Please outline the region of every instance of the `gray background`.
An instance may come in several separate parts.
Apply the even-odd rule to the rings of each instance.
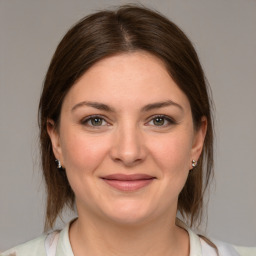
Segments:
[[[216,186],[212,188],[209,207],[207,235],[235,244],[256,245],[256,170],[255,166],[256,154],[256,99],[256,0],[250,0],[153,0],[140,2],[157,9],[179,25],[194,43],[212,88],[216,107],[216,130],[217,138],[216,161]],[[78,1],[56,0],[0,0],[0,148],[0,251],[37,236],[42,232],[44,213],[44,187],[40,173],[37,146],[38,140],[37,119],[37,107],[43,79],[52,55],[58,42],[71,25],[86,14],[104,7],[126,3],[127,1],[82,0]],[[68,220],[70,216],[67,213],[64,219]]]

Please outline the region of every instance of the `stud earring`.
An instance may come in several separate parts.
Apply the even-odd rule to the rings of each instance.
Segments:
[[[55,161],[58,169],[61,169],[62,167],[60,161],[61,160],[56,159]]]
[[[192,160],[192,166],[194,169],[197,165],[197,161],[196,160]]]

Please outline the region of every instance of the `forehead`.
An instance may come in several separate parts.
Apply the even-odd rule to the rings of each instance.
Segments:
[[[132,53],[128,53],[120,54],[102,59],[95,64],[88,70],[84,74],[71,88],[64,101],[65,105],[71,105],[83,100],[90,100],[102,102],[108,104],[110,103],[125,107],[130,106],[147,104],[153,102],[167,100],[179,101],[185,108],[190,106],[187,97],[180,89],[171,77],[166,68],[164,63],[158,58],[146,52],[134,52]]]

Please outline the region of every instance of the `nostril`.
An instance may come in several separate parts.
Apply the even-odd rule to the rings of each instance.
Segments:
[[[122,126],[115,135],[113,139],[113,143],[110,154],[113,161],[121,163],[127,166],[132,166],[138,164],[144,160],[146,156],[143,142],[142,137],[137,130],[133,127],[131,127],[131,122],[128,122],[130,123],[126,125],[122,125]]]

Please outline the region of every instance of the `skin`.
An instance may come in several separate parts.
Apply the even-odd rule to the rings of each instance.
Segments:
[[[60,160],[67,173],[68,179],[76,197],[76,203],[79,217],[71,226],[69,234],[72,248],[76,256],[85,255],[116,255],[120,256],[129,255],[189,255],[189,240],[187,232],[175,225],[178,197],[186,181],[189,172],[192,168],[191,164],[193,159],[197,160],[201,154],[207,125],[205,118],[203,118],[201,127],[195,131],[189,102],[186,96],[173,81],[161,60],[145,52],[136,52],[112,56],[99,61],[86,72],[70,90],[64,100],[61,112],[59,129],[54,129],[54,122],[49,119],[48,132],[52,141],[53,150],[56,158]],[[122,191],[111,186],[101,178],[115,173],[122,174],[146,174],[155,178],[148,185],[133,191]],[[164,104],[152,105],[160,102]]]

